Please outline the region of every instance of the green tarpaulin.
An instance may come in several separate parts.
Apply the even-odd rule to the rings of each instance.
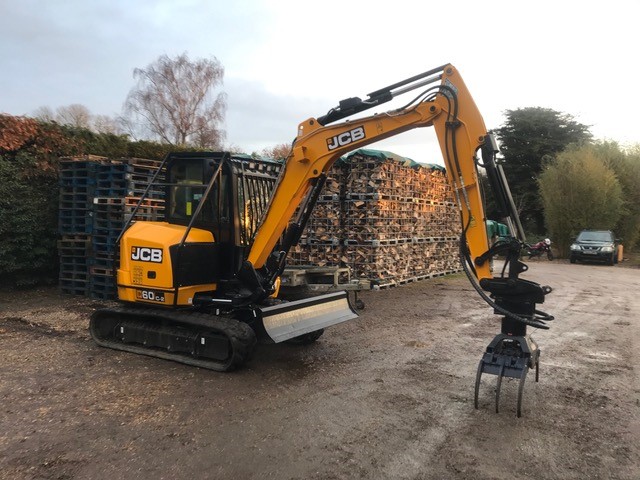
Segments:
[[[339,159],[343,162],[348,163],[352,162],[354,156],[364,156],[382,161],[386,161],[388,159],[393,160],[407,167],[414,168],[426,168],[434,170],[445,171],[444,166],[433,164],[424,164],[416,162],[410,158],[404,157],[388,151],[369,149],[359,149],[344,156]]]

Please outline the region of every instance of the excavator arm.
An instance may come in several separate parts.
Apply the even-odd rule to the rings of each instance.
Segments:
[[[521,410],[522,389],[528,368],[538,367],[539,349],[526,330],[527,326],[548,329],[546,322],[554,318],[535,308],[552,289],[518,278],[528,267],[518,259],[522,244],[525,239],[502,168],[496,161],[497,146],[493,137],[488,131],[474,101],[457,69],[448,64],[368,94],[368,99],[352,98],[341,101],[338,106],[319,118],[310,118],[299,125],[298,133],[262,222],[256,233],[246,262],[240,276],[251,279],[253,292],[260,283],[263,296],[273,291],[273,285],[282,271],[289,248],[297,242],[323,185],[328,171],[339,157],[351,151],[416,128],[432,126],[435,130],[445,163],[448,178],[459,206],[462,228],[460,255],[463,268],[477,292],[502,317],[502,331],[492,341],[479,365],[476,383],[476,408],[478,403],[478,391],[482,372],[498,375],[496,403],[497,411],[501,379],[505,376],[519,378],[518,417]],[[513,239],[489,245],[478,166],[484,167],[499,209],[510,227]],[[413,100],[398,109],[337,123],[416,89],[423,89]],[[501,277],[493,278],[489,261],[497,254],[505,255],[505,266]]]

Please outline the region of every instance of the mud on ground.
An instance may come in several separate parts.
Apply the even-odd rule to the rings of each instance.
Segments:
[[[99,348],[88,338],[87,319],[100,302],[60,295],[54,289],[0,293],[0,479],[129,479],[133,478],[300,479],[585,479],[640,479],[640,367],[637,354],[640,344],[640,269],[539,261],[523,277],[553,286],[555,291],[541,308],[557,316],[551,330],[532,332],[542,351],[539,384],[529,374],[521,419],[515,416],[517,381],[504,379],[499,414],[494,411],[495,376],[483,376],[478,411],[473,407],[473,389],[478,362],[488,343],[499,330],[499,320],[481,300],[463,275],[428,280],[361,295],[367,305],[359,319],[333,327],[313,346],[260,345],[249,364],[238,373],[221,374],[150,358]]]

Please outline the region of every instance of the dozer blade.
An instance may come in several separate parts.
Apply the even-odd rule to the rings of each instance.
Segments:
[[[308,333],[358,317],[348,298],[347,292],[342,291],[261,308],[263,324],[267,333],[276,344]]]

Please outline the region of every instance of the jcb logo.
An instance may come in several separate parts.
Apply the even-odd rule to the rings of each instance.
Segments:
[[[138,247],[133,246],[131,253],[131,259],[137,261],[158,263],[162,263],[163,251],[164,250],[156,248]]]
[[[365,138],[365,132],[363,126],[359,126],[351,130],[332,137],[327,140],[327,146],[330,151],[335,149]]]

